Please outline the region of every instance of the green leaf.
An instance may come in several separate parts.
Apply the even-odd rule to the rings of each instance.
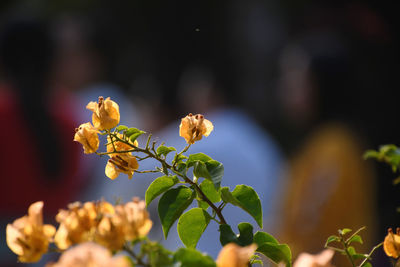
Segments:
[[[212,158],[205,154],[201,153],[197,153],[189,155],[189,157],[186,163],[187,163],[189,168],[190,167],[197,161],[200,161],[204,163],[210,160],[212,160]]]
[[[257,231],[254,236],[254,242],[259,246],[260,246],[264,243],[266,243],[279,244],[279,242],[271,235],[265,232]]]
[[[353,242],[357,242],[361,244],[363,244],[363,240],[362,240],[361,236],[357,235],[352,236],[350,239],[349,238],[346,242],[346,243],[351,244]]]
[[[243,222],[238,225],[239,235],[238,240],[241,246],[245,246],[249,245],[253,243],[253,227],[251,224],[244,222]]]
[[[338,236],[332,235],[330,236],[329,236],[325,244],[325,248],[329,243],[334,242],[339,242],[340,240],[340,238]]]
[[[174,256],[174,262],[178,263],[182,263],[181,264],[176,266],[187,267],[216,267],[216,263],[214,261],[211,257],[196,250],[192,248],[179,248],[181,249],[177,250]]]
[[[209,200],[214,203],[222,201],[221,200],[221,195],[219,191],[220,190],[216,190],[213,183],[209,180],[204,180],[199,186]]]
[[[263,222],[262,221],[262,209],[260,200],[257,194],[253,188],[249,186],[245,185],[237,185],[233,191],[229,193],[229,188],[225,187],[221,188],[221,196],[224,202],[230,203],[241,208],[251,215],[262,229]]]
[[[207,210],[209,206],[207,202],[197,199],[198,205],[198,207],[203,209],[206,210]]]
[[[172,146],[168,147],[163,145],[161,145],[157,148],[156,152],[158,156],[162,155],[167,156],[167,154],[173,151],[175,151],[177,150],[173,147]]]
[[[170,189],[163,194],[159,201],[158,207],[158,211],[162,226],[165,238],[167,238],[170,228],[183,212],[191,203],[195,195],[193,191],[189,188],[184,186],[180,186],[176,188]]]
[[[128,127],[124,125],[120,125],[116,127],[116,131],[120,132],[128,129]]]
[[[343,236],[352,231],[352,230],[348,228],[344,228],[344,229],[339,230],[339,234]]]
[[[145,196],[146,206],[147,206],[158,196],[166,191],[179,182],[179,179],[175,176],[161,176],[163,177],[159,177],[152,182],[148,188],[145,194]]]
[[[223,224],[219,226],[220,236],[220,241],[222,245],[223,246],[224,246],[229,243],[233,242],[241,246],[246,246],[252,243],[253,243],[253,227],[251,224],[247,223],[240,223],[238,226],[239,232],[238,236],[235,234],[231,228],[230,225],[224,224]]]
[[[263,254],[277,264],[281,262],[284,262],[287,267],[291,267],[292,257],[290,249],[286,244],[278,244],[267,242],[258,247],[259,248],[255,251],[262,253]]]
[[[222,246],[225,246],[226,244],[234,242],[234,243],[239,244],[239,242],[236,235],[228,224],[222,224],[219,226],[220,236],[220,242]]]
[[[139,132],[141,133],[136,133],[131,135],[129,138],[131,142],[133,142],[141,135],[145,133],[146,132]]]
[[[140,133],[144,133],[144,132],[136,128],[129,128],[125,131],[125,135],[128,137],[129,137],[134,134]]]
[[[191,248],[195,248],[200,238],[207,227],[210,221],[211,217],[206,211],[201,208],[193,208],[180,216],[177,227],[179,236],[181,240],[185,246]]]
[[[222,178],[224,174],[224,168],[223,164],[219,162],[214,160],[210,160],[205,163],[210,176],[210,178],[214,185],[217,190],[218,188],[219,190],[222,179]]]
[[[211,179],[211,177],[209,173],[205,164],[206,163],[204,163],[200,161],[195,161],[193,165],[194,166],[193,170],[193,174],[198,178],[203,177],[207,179]]]

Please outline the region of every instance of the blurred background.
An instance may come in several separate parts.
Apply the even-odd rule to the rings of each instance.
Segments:
[[[45,221],[51,223],[58,210],[72,201],[122,197],[128,202],[130,195],[144,196],[145,187],[150,181],[146,176],[128,181],[123,175],[112,183],[104,176],[104,161],[92,155],[83,155],[81,145],[72,141],[75,129],[80,124],[91,120],[91,113],[84,108],[89,101],[96,101],[98,96],[110,97],[121,106],[121,123],[154,133],[156,139],[183,149],[185,142],[178,135],[179,120],[190,112],[203,114],[214,123],[215,131],[190,152],[202,151],[225,164],[225,185],[248,184],[256,188],[264,204],[265,230],[277,236],[280,242],[289,244],[295,255],[303,251],[316,253],[323,249],[326,238],[341,228],[367,227],[363,234],[365,244],[356,248],[364,253],[383,240],[388,227],[399,227],[399,188],[392,185],[393,174],[387,165],[362,160],[363,151],[389,143],[400,145],[398,117],[399,28],[395,26],[399,16],[393,7],[380,1],[280,1],[273,0],[225,1],[141,1],[20,0],[0,2],[0,146],[3,150],[0,157],[0,223],[0,266],[17,266],[16,257],[5,244],[5,225],[25,214],[29,204],[39,200],[45,200]],[[218,252],[210,244],[219,242],[213,237],[201,241],[198,247],[215,257]],[[377,266],[389,266],[389,261],[380,249],[373,258]],[[163,239],[157,231],[156,212],[150,215],[155,222],[153,236]],[[336,265],[343,266],[340,256],[335,256]],[[50,256],[36,266],[42,266]],[[172,243],[179,242],[171,237]]]

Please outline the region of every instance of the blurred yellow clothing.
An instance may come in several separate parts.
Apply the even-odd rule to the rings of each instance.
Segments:
[[[281,242],[288,243],[295,257],[301,252],[315,253],[322,250],[328,235],[337,234],[337,229],[349,228],[355,231],[364,225],[368,228],[360,233],[364,241],[364,245],[355,244],[357,251],[365,253],[371,249],[373,244],[375,209],[374,173],[368,163],[362,159],[363,150],[357,137],[343,125],[337,124],[331,124],[321,127],[312,134],[290,163],[287,191],[285,195],[280,238]],[[337,266],[347,266],[349,263],[345,257],[340,255],[335,255],[334,262]]]

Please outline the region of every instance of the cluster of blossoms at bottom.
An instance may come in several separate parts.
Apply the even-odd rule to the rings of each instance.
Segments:
[[[32,204],[29,208],[28,215],[18,219],[11,224],[7,225],[7,243],[11,250],[18,255],[21,262],[35,262],[39,260],[43,254],[47,252],[50,243],[54,241],[59,249],[64,250],[73,245],[89,241],[93,241],[102,245],[112,251],[117,251],[122,249],[126,241],[131,241],[138,238],[146,236],[152,227],[152,222],[149,218],[149,214],[145,208],[145,203],[135,198],[131,201],[123,205],[113,205],[105,201],[80,203],[78,202],[70,204],[67,210],[62,210],[57,214],[56,219],[60,224],[57,230],[51,225],[44,225],[42,212],[43,206],[43,202],[37,202]]]

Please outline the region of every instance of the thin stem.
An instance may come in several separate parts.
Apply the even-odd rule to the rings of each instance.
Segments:
[[[359,266],[360,267],[362,267],[370,258],[375,251],[377,249],[383,245],[383,242],[380,243],[374,247],[373,248],[368,255],[361,263]]]
[[[355,232],[345,241],[346,243],[351,240],[351,239],[361,231],[367,228],[365,227],[367,226],[364,226],[362,227]]]
[[[140,173],[157,173],[160,171],[154,170],[147,170],[141,171],[135,170],[135,172]]]
[[[190,179],[185,175],[177,171],[174,166],[172,166],[166,162],[166,160],[158,156],[155,150],[155,146],[156,142],[155,141],[152,143],[151,152],[149,148],[140,148],[129,142],[120,138],[115,134],[110,133],[116,140],[128,145],[134,149],[130,150],[122,151],[117,151],[111,152],[97,153],[98,155],[102,155],[116,153],[139,152],[144,153],[160,162],[162,166],[162,172],[169,176],[168,169],[170,170],[179,176],[184,179],[185,182],[191,185],[195,188],[196,192],[198,192],[201,197],[216,213],[220,220],[219,224],[227,224],[225,219],[222,214],[221,210],[214,205],[207,197],[198,185]],[[189,149],[190,145],[189,143],[180,153],[184,153]]]
[[[219,224],[227,224],[225,219],[222,214],[221,210],[218,209],[207,197],[198,185],[187,177],[188,176],[184,175],[173,169],[174,173],[175,173],[180,176],[188,183],[193,186],[198,193],[199,193],[201,198],[215,211],[220,220]]]
[[[343,245],[345,254],[346,254],[350,261],[353,267],[356,267],[355,263],[353,259],[348,250],[348,245],[346,241],[345,241],[343,236],[340,232],[340,241],[342,244]]]
[[[129,246],[125,244],[124,246],[124,250],[130,255],[131,255],[136,262],[135,264],[144,266],[149,267],[150,267],[150,264],[148,264],[142,261],[142,258],[137,256],[134,252]]]

